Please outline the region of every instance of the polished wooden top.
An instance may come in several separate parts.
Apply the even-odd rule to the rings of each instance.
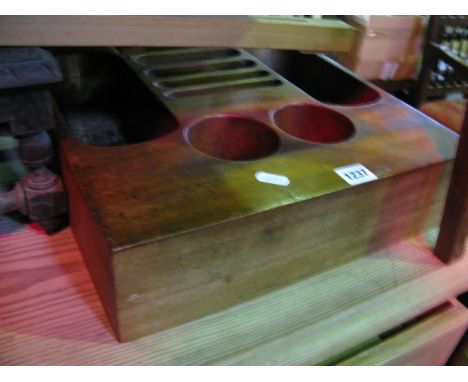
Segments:
[[[214,94],[178,99],[168,97],[163,100],[181,124],[168,134],[153,140],[124,146],[100,147],[81,144],[71,140],[64,141],[62,145],[63,154],[82,188],[86,199],[95,212],[110,244],[116,250],[150,241],[168,237],[202,227],[225,222],[350,188],[348,184],[334,173],[335,168],[356,163],[362,163],[380,179],[453,159],[457,141],[457,135],[381,90],[370,85],[377,95],[376,100],[360,105],[343,106],[320,103],[282,78],[281,85],[222,95]],[[217,158],[200,151],[187,137],[196,124],[205,119],[221,119],[217,131],[237,117],[255,121],[281,140],[268,156],[253,160],[228,160]],[[352,135],[334,144],[324,144],[311,142],[291,136],[274,113],[290,105],[301,108],[304,103],[306,111],[299,110],[299,115],[283,119],[293,128],[299,124],[306,124],[307,115],[313,107],[311,119],[318,118],[317,110],[331,113],[322,124],[351,123]],[[255,175],[262,172],[275,174],[288,178],[289,186],[283,187],[258,181]],[[225,137],[207,134],[213,141],[213,145],[219,144]],[[259,131],[253,138],[264,144],[266,138]],[[209,142],[199,141],[202,147],[211,147]],[[240,140],[242,147],[247,146]],[[243,52],[250,59],[255,59]]]

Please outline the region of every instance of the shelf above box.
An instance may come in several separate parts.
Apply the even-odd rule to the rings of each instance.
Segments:
[[[0,45],[9,46],[186,46],[264,48],[289,49],[300,49],[319,52],[345,52],[351,50],[355,34],[355,29],[341,20],[288,17],[247,16],[0,16]]]

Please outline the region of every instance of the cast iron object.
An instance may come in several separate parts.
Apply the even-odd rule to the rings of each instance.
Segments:
[[[1,48],[0,53],[0,123],[6,127],[7,132],[18,140],[18,154],[23,163],[32,168],[33,172],[21,179],[10,192],[0,194],[0,210],[1,214],[17,210],[41,225],[47,231],[54,231],[62,226],[63,214],[66,210],[66,206],[64,189],[60,178],[44,167],[49,162],[53,155],[53,146],[47,131],[56,127],[51,94],[45,86],[61,80],[62,76],[60,68],[51,53],[39,48]]]
[[[62,181],[59,177],[46,168],[42,167],[35,170],[16,183],[14,188],[10,191],[0,193],[0,211],[2,214],[12,212],[16,210],[27,216],[32,220],[49,232],[55,230],[61,222],[61,216],[67,211],[66,196]]]

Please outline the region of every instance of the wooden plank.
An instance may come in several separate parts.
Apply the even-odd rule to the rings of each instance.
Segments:
[[[121,344],[116,341],[77,247],[70,228],[53,236],[42,235],[32,225],[22,231],[0,237],[0,365],[119,365],[181,365],[215,363],[232,363],[236,358],[238,363],[273,364],[309,364],[318,363],[398,325],[468,289],[468,257],[449,266],[443,264],[431,254],[428,244],[424,239],[403,242],[393,247],[300,282],[283,289],[219,313],[137,341]]]
[[[384,365],[419,366],[444,365],[468,326],[468,310],[455,300],[451,302],[451,306],[443,311],[433,314],[423,320],[412,325],[384,340],[379,344],[368,349],[338,364],[342,366],[361,365]]]
[[[286,49],[303,49],[324,52],[342,52],[351,50],[354,36],[354,29],[342,21],[336,20],[323,20],[288,17],[234,16],[0,16],[0,45],[9,46],[207,46]]]
[[[450,357],[447,363],[447,365],[452,366],[468,366],[468,330],[467,330]]]
[[[454,165],[445,208],[441,225],[439,237],[434,253],[438,257],[445,262],[450,262],[460,258],[463,254],[468,241],[468,171],[467,167],[468,159],[468,106],[465,111],[465,115],[460,137],[457,153]]]
[[[372,278],[381,289],[379,294],[369,296],[361,303],[355,304],[349,300],[352,296],[345,294],[337,300],[332,296],[332,301],[344,306],[337,307],[332,316],[327,319],[322,316],[322,320],[312,321],[303,327],[293,328],[285,335],[280,335],[261,344],[252,349],[248,349],[212,362],[231,365],[265,365],[270,364],[291,365],[314,365],[324,360],[322,356],[326,355],[326,359],[330,359],[336,354],[359,345],[367,340],[401,324],[433,306],[419,299],[429,289],[434,285],[438,288],[449,279],[443,281],[433,274],[415,278],[407,283],[400,284],[396,275],[401,271],[393,268],[393,284],[390,290],[385,291],[385,276],[374,269],[369,269],[364,258],[362,264],[368,272],[372,273]],[[398,248],[394,247],[383,256],[406,258],[412,250],[405,246]],[[409,310],[396,308],[400,311],[395,315],[395,308],[406,303]],[[394,320],[386,329],[387,320]],[[439,293],[434,290],[432,296]],[[412,305],[417,301],[418,307]],[[344,270],[347,266],[343,266],[340,271]],[[368,336],[360,336],[365,332]],[[383,278],[374,279],[375,276]],[[332,272],[327,272],[329,277]]]

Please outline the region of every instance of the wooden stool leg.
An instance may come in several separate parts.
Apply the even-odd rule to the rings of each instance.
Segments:
[[[461,257],[464,252],[468,237],[468,107],[467,107],[462,128],[448,193],[447,200],[442,220],[438,239],[435,250],[435,255],[443,261],[447,263]]]

